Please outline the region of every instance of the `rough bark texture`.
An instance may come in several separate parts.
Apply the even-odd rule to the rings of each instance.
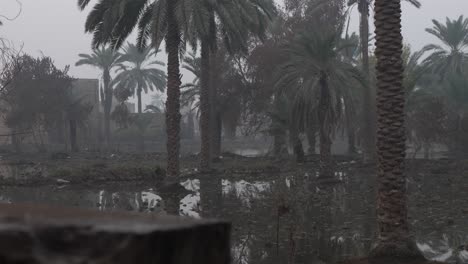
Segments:
[[[375,160],[376,154],[375,145],[376,141],[375,136],[375,102],[374,104],[375,97],[371,83],[369,78],[370,74],[369,67],[369,49],[368,45],[369,41],[369,5],[368,0],[359,0],[358,7],[361,16],[360,25],[361,51],[363,71],[366,79],[367,86],[364,91],[363,106],[363,128],[362,137],[364,160],[368,162]]]
[[[218,109],[217,108],[213,114],[214,116],[212,124],[212,138],[211,149],[212,157],[217,159],[221,156],[222,138],[222,119]]]
[[[211,157],[216,159],[220,157],[221,153],[221,148],[222,126],[222,120],[220,112],[220,107],[218,101],[218,89],[216,80],[216,76],[212,75],[210,79],[210,101],[212,102],[210,105],[210,110],[211,112],[210,117],[211,141],[210,145],[211,149]],[[214,62],[217,55],[214,51],[211,58],[212,58]]]
[[[405,146],[406,137],[404,120],[405,116],[404,110],[405,98],[403,86],[402,40],[401,27],[401,5],[400,0],[375,0],[376,49],[377,65],[377,99],[378,121],[377,139],[378,171],[377,219],[378,225],[378,243],[371,253],[371,258],[391,257],[400,258],[423,258],[410,236],[407,212],[406,179],[404,172]]]
[[[200,168],[202,171],[206,171],[210,169],[210,156],[211,131],[210,122],[211,118],[210,87],[210,47],[207,42],[203,40],[201,50],[201,68],[202,72],[201,81],[200,104],[200,125],[201,143],[200,164]]]
[[[105,69],[103,73],[104,93],[104,99],[103,97],[104,105],[104,119],[105,139],[107,146],[109,146],[111,141],[110,121],[111,115],[112,104],[113,92],[112,88],[110,85],[111,78],[110,75],[110,71],[109,69]]]
[[[179,174],[179,162],[180,140],[180,123],[181,119],[180,108],[180,89],[181,81],[179,55],[179,47],[181,42],[180,29],[175,17],[176,4],[177,0],[166,1],[167,5],[167,16],[168,30],[166,42],[168,53],[168,65],[166,114],[167,151],[167,170],[166,175],[168,181],[175,181]]]
[[[222,125],[219,102],[218,101],[218,87],[219,83],[218,81],[221,76],[217,76],[218,72],[214,68],[216,64],[217,58],[219,55],[217,52],[217,32],[218,32],[215,15],[215,11],[212,7],[208,7],[209,13],[209,31],[208,35],[210,51],[210,64],[213,66],[210,70],[209,83],[210,109],[210,125],[211,133],[210,131],[211,141],[210,145],[211,157],[212,159],[215,158],[218,160],[221,154],[221,137]]]
[[[0,209],[0,219],[2,226],[0,233],[0,263],[7,264],[19,263],[38,264],[61,263],[140,264],[152,264],[159,263],[172,264],[201,263],[226,264],[230,262],[229,225],[225,223],[210,221],[194,221],[173,217],[166,217],[127,213],[103,213],[84,210],[65,208],[52,208],[35,205],[13,205],[1,204]]]
[[[318,112],[318,116],[320,127],[320,171],[319,176],[322,178],[329,178],[333,177],[333,173],[331,151],[331,134],[332,130],[330,117],[329,113],[331,105],[331,101],[327,78],[323,73],[320,80],[321,89],[319,107]]]

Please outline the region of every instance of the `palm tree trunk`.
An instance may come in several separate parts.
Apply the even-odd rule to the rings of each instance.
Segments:
[[[20,136],[18,130],[19,129],[13,128],[11,132],[12,133],[11,136],[12,143],[14,147],[16,153],[20,153],[22,152],[21,145],[21,141]]]
[[[211,158],[218,158],[221,154],[222,127],[222,119],[221,114],[219,110],[218,97],[218,84],[217,82],[218,78],[211,73],[210,84],[210,102],[211,100],[210,109],[210,117],[211,141],[210,145],[211,149]],[[219,55],[212,51],[211,56],[211,64],[215,66],[215,58]]]
[[[188,138],[192,140],[194,139],[195,131],[194,115],[192,111],[192,110],[188,113],[187,117],[188,121],[187,120],[188,134]]]
[[[358,8],[361,15],[360,26],[361,49],[363,70],[367,86],[364,91],[363,106],[363,131],[362,136],[364,160],[367,162],[375,160],[375,106],[374,101],[375,95],[374,95],[370,80],[369,61],[369,7],[368,0],[359,0]]]
[[[75,120],[69,120],[70,136],[70,143],[72,152],[78,152],[77,135],[77,125]]]
[[[222,135],[222,119],[220,113],[216,110],[218,109],[214,109],[212,113],[213,117],[212,118],[212,123],[211,136],[212,140],[211,145],[211,156],[217,158],[221,156]],[[215,100],[212,102],[216,102]]]
[[[234,123],[229,121],[223,120],[225,121],[222,121],[224,131],[225,135],[226,138],[230,140],[234,140],[236,137],[237,124]]]
[[[410,236],[407,210],[406,177],[404,173],[405,147],[406,136],[405,129],[405,114],[404,110],[405,98],[403,86],[402,40],[401,27],[401,5],[400,0],[375,0],[376,49],[377,65],[377,96],[378,122],[377,139],[378,173],[377,213],[378,233],[378,243],[369,256],[373,258],[385,257],[396,258],[423,258],[416,245]]]
[[[315,122],[309,122],[308,126],[307,124],[306,134],[308,142],[308,154],[311,155],[315,155],[316,153],[316,136],[317,130],[315,124]]]
[[[274,135],[273,136],[273,153],[276,158],[281,158],[287,155],[286,137],[286,133],[285,131],[281,129],[280,131],[276,131]]]
[[[331,125],[331,121],[329,117],[329,113],[331,106],[331,101],[330,94],[328,86],[327,76],[323,72],[320,81],[321,91],[320,95],[320,99],[318,112],[318,116],[320,128],[320,167],[319,178],[329,178],[333,177],[332,159],[331,152],[331,144],[332,146],[331,135],[332,129]]]
[[[145,152],[144,139],[144,132],[141,128],[137,128],[139,129],[138,142],[138,151],[139,153],[143,153]],[[142,114],[142,90],[143,89],[139,88],[137,90],[138,109],[138,114]]]
[[[179,49],[181,41],[180,30],[175,17],[176,4],[177,0],[172,0],[170,1],[166,1],[167,7],[167,16],[168,30],[166,42],[168,52],[167,85],[166,117],[167,147],[167,169],[166,176],[169,181],[175,181],[179,174],[179,162],[180,140],[180,123],[181,119],[180,108],[180,89],[181,81],[179,55]]]
[[[209,36],[214,37],[209,44],[210,50],[210,63],[211,67],[209,77],[209,87],[210,113],[210,133],[211,139],[210,148],[211,158],[215,157],[217,160],[221,154],[221,145],[222,123],[222,119],[221,115],[219,111],[218,94],[218,85],[217,81],[218,79],[213,72],[215,66],[216,68],[216,61],[218,54],[216,53],[217,39],[216,37],[217,33],[217,27],[216,23],[214,10],[210,7],[208,8],[210,17],[209,22]]]
[[[211,129],[210,124],[211,122],[210,90],[210,47],[209,43],[205,40],[203,40],[201,50],[201,69],[202,73],[201,78],[200,106],[200,128],[201,142],[200,165],[200,170],[204,171],[209,170],[210,166],[210,151]]]
[[[305,159],[303,146],[299,136],[298,130],[293,125],[290,130],[290,142],[293,148],[293,150],[296,160],[297,163],[303,163]]]
[[[357,151],[356,150],[356,143],[355,130],[354,126],[348,126],[346,133],[347,131],[348,147],[348,155],[355,155]]]
[[[138,88],[137,91],[138,108],[138,113],[141,114],[142,114],[142,89],[140,88]]]
[[[104,119],[105,138],[107,146],[109,147],[110,145],[111,140],[110,115],[112,107],[112,102],[113,96],[112,87],[110,87],[110,71],[109,69],[105,69],[103,75],[104,89],[104,93],[105,97],[103,98],[104,102]]]

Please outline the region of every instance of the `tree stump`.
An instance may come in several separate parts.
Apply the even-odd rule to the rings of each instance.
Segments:
[[[199,264],[228,264],[230,260],[230,248],[229,241],[230,225],[223,222],[207,220],[193,220],[176,217],[120,212],[101,212],[81,209],[52,207],[32,204],[0,204],[0,263],[5,264],[21,263],[42,264],[82,263],[97,264]]]

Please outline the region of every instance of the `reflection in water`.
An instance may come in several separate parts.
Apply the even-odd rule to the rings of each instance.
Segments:
[[[193,180],[189,179],[181,183],[182,186],[188,190],[194,192],[193,194],[189,194],[183,198],[180,202],[179,214],[182,216],[187,216],[195,218],[201,218],[200,213],[201,209],[200,202],[200,180],[196,179]]]
[[[248,264],[249,262],[249,256],[251,255],[250,248],[252,246],[250,242],[252,237],[250,236],[246,236],[248,237],[243,237],[238,241],[236,245],[234,245],[232,250],[233,258],[233,263],[244,264]]]
[[[267,150],[253,149],[239,149],[234,151],[235,154],[246,157],[257,157],[262,156],[267,154]]]
[[[426,256],[431,259],[437,261],[455,263],[468,263],[468,250],[461,245],[465,245],[468,240],[468,234],[464,233],[465,234],[458,232],[450,234],[444,233],[441,237],[434,233],[429,234],[424,242],[416,243],[421,251],[425,252]]]
[[[341,181],[339,185],[321,186],[309,177],[290,175],[267,175],[271,180],[264,181],[252,180],[216,180],[216,178],[190,179],[180,183],[190,193],[179,200],[179,215],[197,218],[204,217],[222,217],[233,222],[233,263],[331,263],[346,257],[362,256],[367,253],[375,235],[375,218],[374,214],[375,202],[374,178],[367,175],[357,175],[350,171],[340,171],[335,174]],[[435,179],[424,175],[424,185],[422,180],[414,177],[408,182],[410,211],[410,217],[419,247],[429,259],[457,263],[468,263],[468,251],[462,246],[468,244],[468,222],[465,211],[466,201],[464,190],[467,186],[466,180],[451,178],[451,185],[437,183],[440,179],[440,175]],[[155,214],[165,213],[165,198],[157,189],[143,186],[110,185],[103,189],[82,188],[70,186],[14,187],[0,187],[0,202],[40,202],[59,205],[90,207],[105,211],[126,210]]]
[[[251,183],[244,180],[233,182],[226,180],[222,180],[222,192],[225,196],[233,193],[238,198],[242,201],[245,206],[250,206],[250,202],[254,199],[260,199],[263,193],[269,190],[273,182],[264,182],[258,181]]]

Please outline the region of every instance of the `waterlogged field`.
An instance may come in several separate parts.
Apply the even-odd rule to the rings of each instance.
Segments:
[[[210,174],[199,174],[195,168],[195,159],[189,156],[183,159],[184,167],[177,196],[179,201],[177,207],[170,212],[178,211],[181,216],[198,218],[203,217],[215,217],[225,219],[233,223],[232,241],[233,263],[332,263],[346,258],[365,255],[372,244],[375,233],[375,179],[372,167],[364,166],[353,160],[341,159],[337,161],[335,177],[338,181],[331,184],[318,182],[316,178],[318,167],[314,157],[299,167],[291,161],[278,161],[265,158],[245,157],[231,155],[223,158],[216,166],[216,171]],[[165,214],[167,209],[166,196],[159,188],[158,175],[147,174],[145,170],[139,172],[130,168],[121,174],[103,178],[99,173],[117,173],[114,169],[104,170],[99,166],[99,172],[82,170],[86,165],[83,160],[79,160],[80,168],[71,165],[79,162],[71,158],[57,162],[69,172],[56,173],[57,165],[52,169],[47,161],[37,161],[9,163],[5,162],[0,168],[4,183],[0,188],[0,201],[9,203],[22,202],[34,202],[91,208],[99,210],[121,210],[136,211],[151,214]],[[468,174],[464,161],[434,160],[432,161],[408,161],[408,186],[410,219],[413,232],[419,247],[429,259],[456,263],[468,263],[468,197]],[[102,161],[112,168],[110,163],[125,164],[125,156],[113,160]],[[90,172],[101,180],[92,179],[87,175],[78,176],[76,174]],[[18,184],[11,183],[10,178],[19,179]],[[128,161],[128,167],[137,165]],[[147,163],[154,162],[154,156]],[[94,159],[88,165],[96,164]]]

